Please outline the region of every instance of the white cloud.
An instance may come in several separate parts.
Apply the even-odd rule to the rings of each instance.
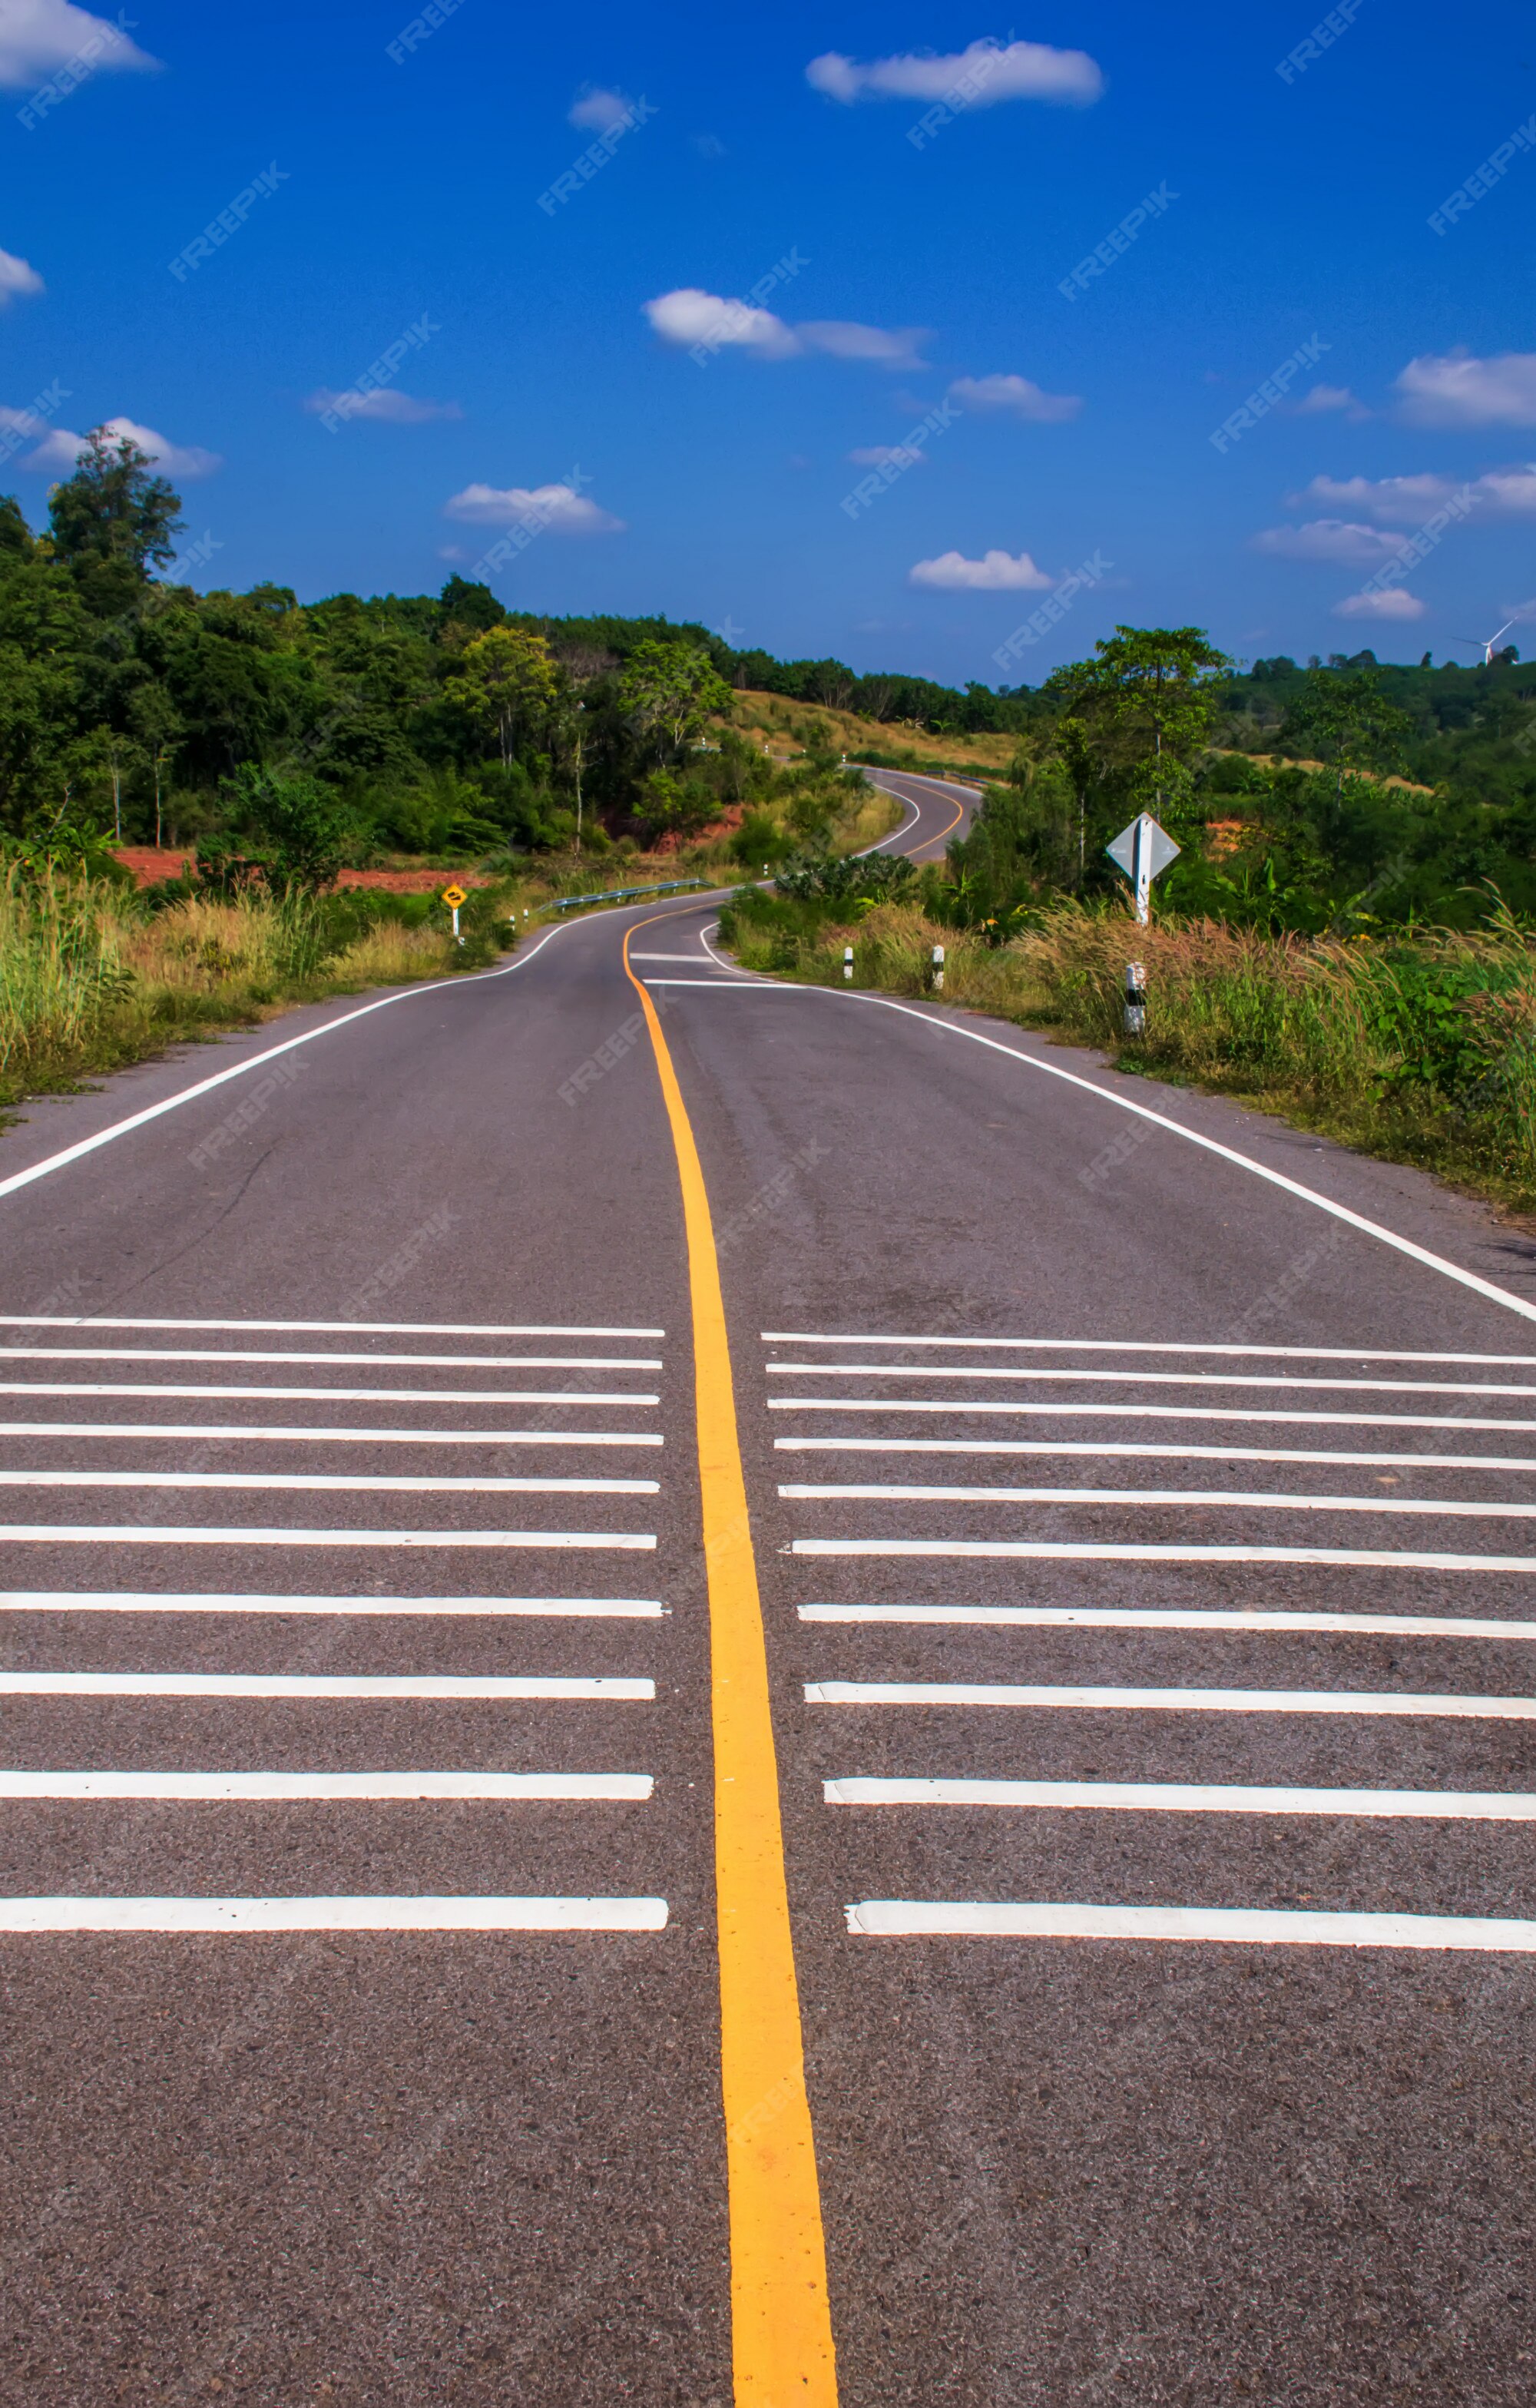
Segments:
[[[1098,101],[1104,88],[1101,69],[1085,52],[1016,40],[1003,46],[984,38],[954,54],[902,54],[863,63],[832,51],[815,58],[806,69],[808,82],[829,98],[846,104],[883,97],[938,102],[955,96],[955,105],[977,108],[1016,99],[1037,99],[1078,105]]]
[[[856,449],[846,454],[849,461],[855,465],[871,467],[894,466],[903,468],[926,463],[927,454],[916,446],[877,446]]]
[[[910,328],[888,330],[852,322],[805,322],[789,330],[804,349],[841,359],[866,361],[892,369],[922,368],[925,365],[917,348],[926,338],[926,329]]]
[[[1334,606],[1333,615],[1345,619],[1410,622],[1418,620],[1426,614],[1428,605],[1403,588],[1388,588],[1377,593],[1351,595]]]
[[[574,126],[604,133],[629,117],[633,105],[625,95],[614,89],[591,88],[579,97],[567,113],[567,122]]]
[[[1264,530],[1253,538],[1253,549],[1272,556],[1300,561],[1325,561],[1354,567],[1377,567],[1399,550],[1400,538],[1377,528],[1336,519],[1321,519],[1295,527],[1279,527]]]
[[[1536,424],[1536,353],[1509,353],[1484,361],[1460,347],[1444,355],[1423,355],[1413,360],[1396,380],[1395,390],[1402,396],[1403,415],[1413,423],[1428,427],[1463,428],[1502,424],[1523,426]]]
[[[680,288],[643,304],[644,313],[655,333],[667,342],[682,346],[708,343],[711,348],[739,347],[768,359],[795,356],[800,348],[791,329],[771,312],[695,288]]]
[[[45,290],[42,277],[24,260],[0,249],[0,308],[6,308],[13,298],[38,294]]]
[[[1319,414],[1346,410],[1363,416],[1367,414],[1350,389],[1319,383],[1315,385],[1296,405],[1297,414]]]
[[[495,489],[484,483],[472,483],[447,502],[445,515],[475,524],[502,527],[530,522],[559,535],[584,536],[623,531],[624,523],[565,483],[554,483],[535,489]]]
[[[1289,496],[1289,507],[1300,509],[1313,503],[1363,512],[1383,523],[1400,524],[1416,524],[1442,507],[1457,487],[1455,481],[1436,474],[1422,474],[1372,480],[1361,476],[1343,480],[1316,476],[1301,494]]]
[[[665,341],[680,346],[708,345],[711,349],[738,348],[763,359],[782,359],[819,352],[838,358],[868,362],[894,369],[920,368],[925,365],[917,351],[926,333],[919,327],[889,330],[852,322],[806,322],[792,327],[770,311],[696,288],[680,288],[644,303],[643,310],[653,331]]]
[[[1290,496],[1291,507],[1302,508],[1313,502],[1358,511],[1385,523],[1414,526],[1445,507],[1455,496],[1469,493],[1480,515],[1524,516],[1536,513],[1536,464],[1521,464],[1487,472],[1474,479],[1461,480],[1432,473],[1372,480],[1359,476],[1343,481],[1319,476],[1300,494]]]
[[[134,44],[121,27],[65,0],[6,0],[0,7],[0,85],[18,89],[36,82],[67,63],[81,58],[92,70],[148,69],[158,64]]]
[[[1471,489],[1481,501],[1503,515],[1522,515],[1536,512],[1536,462],[1490,472],[1473,480]]]
[[[311,413],[336,412],[348,421],[358,420],[398,424],[417,424],[442,419],[461,419],[464,413],[460,406],[410,395],[396,388],[348,389],[337,391],[323,388],[307,397],[303,407]]]
[[[1052,586],[1054,580],[1039,569],[1026,552],[1014,556],[994,548],[978,560],[968,559],[956,550],[915,565],[910,572],[911,584],[947,591],[983,591],[1043,590]]]
[[[1050,394],[1027,379],[1015,374],[995,374],[981,379],[964,378],[953,381],[945,397],[967,410],[1003,412],[1036,423],[1060,423],[1075,417],[1082,408],[1081,396]]]
[[[195,480],[215,473],[223,465],[222,455],[197,446],[179,446],[153,430],[121,415],[104,422],[104,432],[112,441],[124,437],[149,455],[157,472],[182,481]],[[57,427],[21,464],[26,470],[67,476],[72,473],[88,438]]]

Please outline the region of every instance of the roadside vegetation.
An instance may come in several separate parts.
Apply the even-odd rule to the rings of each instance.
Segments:
[[[915,871],[897,864],[799,864],[777,880],[773,894],[739,894],[722,918],[722,937],[747,968],[839,984],[850,945],[855,984],[914,996],[932,991],[932,949],[944,946],[944,998],[1106,1051],[1120,1067],[1232,1094],[1369,1152],[1434,1170],[1521,1213],[1536,1211],[1536,699],[1511,696],[1484,670],[1485,709],[1465,723],[1469,757],[1481,749],[1491,767],[1428,781],[1409,777],[1413,726],[1371,666],[1357,660],[1271,676],[1286,704],[1234,729],[1227,666],[1199,630],[1121,631],[1051,681],[1034,725],[944,865]],[[1155,892],[1153,924],[1139,928],[1104,843],[1141,809],[1152,810],[1184,849]],[[1145,963],[1149,996],[1144,1035],[1122,1035],[1124,973],[1128,959]],[[1234,736],[1259,738],[1270,758],[1238,751]]]
[[[946,995],[1113,1050],[1125,1065],[1230,1089],[1373,1149],[1433,1166],[1525,1209],[1535,1207],[1532,925],[1536,924],[1536,672],[1510,647],[1482,666],[1381,666],[1371,652],[1234,666],[1197,629],[1122,629],[1033,688],[957,687],[738,649],[696,624],[508,612],[482,581],[453,575],[437,596],[336,596],[307,606],[281,586],[201,593],[185,581],[179,496],[134,443],[95,434],[35,532],[15,500],[0,498],[0,1105],[307,998],[484,966],[560,898],[685,879],[775,878],[772,896],[742,897],[726,918],[744,960],[797,977],[838,977],[848,942],[862,982],[920,992],[934,942],[948,948]],[[857,762],[970,777],[985,789],[970,835],[923,873],[856,858],[901,816],[860,778]],[[1141,809],[1152,810],[1183,849],[1139,932],[1104,845]],[[1147,1030],[1132,1049],[1118,1035],[1124,961],[1144,957],[1152,982]],[[441,892],[455,878],[467,890],[455,947]],[[151,883],[136,885],[118,856],[131,847]]]

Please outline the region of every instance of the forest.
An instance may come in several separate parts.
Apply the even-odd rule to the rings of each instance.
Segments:
[[[989,734],[1005,738],[1013,757],[955,865],[948,911],[1003,932],[1043,897],[1113,893],[1103,845],[1133,808],[1155,808],[1185,850],[1163,888],[1168,906],[1249,924],[1302,928],[1475,918],[1490,884],[1517,912],[1536,911],[1536,672],[1511,645],[1486,665],[1381,666],[1371,652],[1235,665],[1196,630],[1123,630],[1034,689],[953,688],[905,674],[860,675],[835,659],[782,662],[688,622],[509,612],[486,587],[452,576],[438,595],[334,596],[305,605],[285,586],[200,593],[179,579],[179,496],[134,443],[98,434],[50,498],[47,527],[35,534],[15,499],[0,499],[0,840],[55,856],[120,840],[194,847],[206,880],[251,874],[322,886],[339,866],[406,857],[508,866],[535,855],[674,844],[784,796],[761,751],[732,727],[733,697],[744,692],[786,696],[811,713],[812,767],[816,707],[859,714],[876,743]],[[758,821],[758,851],[816,850],[825,804],[801,792],[796,810]]]

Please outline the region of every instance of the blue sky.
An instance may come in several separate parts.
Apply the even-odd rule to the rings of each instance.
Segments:
[[[118,416],[155,434],[184,494],[194,583],[421,593],[504,546],[491,583],[509,607],[697,617],[746,645],[989,683],[1039,679],[1119,621],[1202,624],[1232,653],[1444,655],[1529,605],[1536,651],[1536,324],[1529,264],[1536,199],[1536,26],[1508,0],[1458,22],[1422,0],[1224,6],[1048,5],[1008,25],[948,5],[533,9],[437,0],[435,26],[397,0],[281,0],[241,10],[135,0],[124,23],[59,0],[0,0],[0,477],[38,524],[73,435]]]

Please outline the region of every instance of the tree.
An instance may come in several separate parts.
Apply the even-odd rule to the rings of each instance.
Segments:
[[[338,798],[309,775],[277,772],[244,764],[223,789],[231,819],[251,840],[251,862],[259,866],[273,894],[313,893],[332,885],[354,843],[352,817]],[[200,846],[200,867],[216,882],[234,850],[226,840],[218,845]]]
[[[698,735],[710,714],[728,710],[732,694],[704,652],[682,642],[648,639],[639,643],[630,654],[619,684],[619,702],[639,735],[642,747],[653,740],[659,760],[679,756],[689,740]]]
[[[162,848],[164,780],[185,727],[165,687],[151,681],[137,688],[129,701],[128,713],[131,728],[150,767],[153,787],[155,850]]]
[[[8,495],[0,497],[0,557],[30,557],[34,550],[34,540],[30,528],[16,498]]]
[[[1151,809],[1176,821],[1192,803],[1195,762],[1208,742],[1218,702],[1216,680],[1231,664],[1198,627],[1140,630],[1119,624],[1113,638],[1097,642],[1094,659],[1059,669],[1046,682],[1079,732],[1073,738],[1091,766],[1094,779],[1120,809]]]
[[[50,497],[50,519],[54,553],[70,569],[90,607],[104,616],[130,608],[152,569],[166,566],[175,555],[174,537],[181,528],[179,497],[167,480],[151,473],[153,459],[127,436],[112,440],[104,427],[92,431],[73,476],[52,488]]]
[[[485,584],[465,580],[455,573],[447,581],[441,590],[439,604],[443,625],[453,623],[479,632],[484,632],[501,624],[507,613]]]
[[[509,767],[517,731],[546,717],[557,695],[558,676],[547,639],[515,625],[504,624],[488,630],[466,646],[457,672],[446,681],[444,692],[477,725],[496,730],[502,767]]]
[[[1414,731],[1414,718],[1385,699],[1373,670],[1313,669],[1308,671],[1301,693],[1288,708],[1277,737],[1278,747],[1296,757],[1311,752],[1336,769],[1336,795],[1342,794],[1343,775],[1400,767],[1404,739]]]

